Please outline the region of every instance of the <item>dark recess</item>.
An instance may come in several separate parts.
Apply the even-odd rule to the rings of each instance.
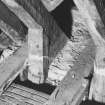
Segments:
[[[66,35],[70,38],[71,38],[72,23],[73,19],[72,18],[71,10],[75,5],[73,1],[74,0],[64,0],[56,9],[51,12],[51,14],[54,18],[57,23]]]
[[[27,80],[23,82],[20,81],[19,76],[15,79],[15,81],[14,82],[23,86],[36,90],[47,94],[51,95],[51,94],[54,90],[56,87],[57,86],[53,86],[51,85],[46,83],[42,84],[37,84],[30,82],[32,81]]]

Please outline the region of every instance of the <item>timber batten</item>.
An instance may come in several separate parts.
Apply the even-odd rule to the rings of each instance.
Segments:
[[[4,92],[3,93],[0,97],[0,102],[4,103],[2,102],[4,102],[8,105],[8,104],[11,105],[18,105],[16,104],[23,105],[42,105],[49,99],[49,95],[42,93],[32,89],[30,89],[26,87],[13,83],[8,89]],[[6,104],[1,104],[4,105]]]

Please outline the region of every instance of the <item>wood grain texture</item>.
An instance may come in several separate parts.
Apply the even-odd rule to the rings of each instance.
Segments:
[[[105,50],[105,28],[103,18],[102,12],[104,15],[104,10],[105,6],[103,5],[104,3],[104,1],[100,0],[102,1],[94,0],[74,0],[74,1],[81,13],[81,14],[84,18],[88,27],[90,34],[94,42],[96,47],[95,52],[94,70],[94,73],[90,89],[90,92],[89,99],[93,99],[92,98],[97,101],[102,102],[104,103],[105,101],[103,93],[104,95],[104,80],[105,82],[104,78],[105,78],[103,74],[104,74],[105,70],[104,72],[105,67],[105,63],[103,59],[105,58],[105,52],[104,54]],[[102,7],[100,6],[102,3]]]
[[[28,55],[28,53],[27,49],[28,51],[27,44],[25,44],[19,49],[17,50],[19,51],[17,51],[12,55],[5,59],[5,61],[0,64],[0,89],[1,93],[6,89],[17,76],[20,72],[22,72],[23,69],[22,68],[26,59]]]
[[[81,101],[85,94],[86,88],[88,87],[89,81],[85,81],[84,77],[88,77],[91,71],[92,73],[93,69],[93,64],[95,57],[95,46],[92,40],[88,31],[87,25],[85,25],[85,21],[84,20],[81,16],[80,12],[76,10],[73,10],[73,27],[72,34],[74,37],[74,38],[69,46],[70,41],[67,45],[61,54],[65,56],[58,56],[57,60],[58,59],[59,59],[57,63],[57,61],[54,62],[56,63],[52,65],[53,70],[52,68],[51,70],[55,72],[56,67],[57,68],[56,72],[61,71],[63,67],[63,65],[65,69],[62,70],[68,70],[67,74],[66,75],[63,80],[59,83],[57,88],[54,92],[50,98],[50,100],[44,105],[78,105]],[[69,52],[72,57],[69,60],[68,54]],[[68,65],[68,67],[64,65],[64,60]],[[66,61],[67,59],[68,56],[68,62]],[[67,54],[67,58],[66,55],[63,54]],[[63,58],[63,62],[62,60]]]
[[[21,46],[22,45],[25,40],[24,38],[24,41],[20,38],[22,37],[17,36],[19,35],[18,32],[17,32],[9,25],[4,22],[5,21],[0,20],[0,29],[4,32],[5,32],[8,37],[14,42],[16,46]]]
[[[47,82],[52,83],[54,85],[58,85],[66,75],[67,72],[71,70],[74,65],[74,63],[78,58],[77,56],[79,55],[86,46],[86,45],[91,38],[88,31],[87,26],[86,26],[84,21],[82,17],[81,16],[80,12],[76,9],[73,9],[72,12],[73,19],[72,32],[73,39],[70,40],[68,39],[66,44],[65,45],[62,49],[62,50],[59,51],[56,57],[53,61],[49,67],[49,71],[48,75]]]
[[[91,39],[88,43],[86,48],[82,51],[78,57],[77,62],[76,60],[73,66],[70,71],[69,70],[67,74],[64,78],[60,84],[55,92],[55,93],[52,94],[51,100],[46,103],[45,105],[63,105],[65,104],[70,105],[68,104],[73,105],[71,104],[75,105],[72,103],[76,103],[78,105],[81,100],[81,96],[83,99],[82,95],[84,95],[84,91],[82,90],[85,90],[88,85],[88,82],[85,81],[84,78],[89,76],[89,75],[92,71],[94,58],[95,54],[93,48],[94,50],[94,45]]]
[[[17,6],[18,7],[14,7],[6,1],[3,1],[7,6],[15,15],[19,17],[20,20],[24,22],[23,23],[28,27],[28,38],[27,36],[28,44],[28,59],[27,57],[29,66],[28,74],[28,77],[22,76],[26,78],[27,78],[31,81],[35,83],[39,83],[37,84],[43,83],[44,79],[43,62],[43,40],[47,43],[47,39],[44,38],[44,40],[43,37],[43,30],[41,26],[37,24],[35,20],[31,17],[29,13],[26,11],[19,5],[14,1],[14,2]],[[46,44],[46,49],[44,49],[44,51],[45,51],[49,50],[47,49],[47,45]],[[40,74],[42,75],[39,75]]]
[[[57,25],[53,18],[50,15],[46,9],[43,5],[40,0],[39,1],[35,0],[14,0],[26,10],[37,23],[38,24],[43,28],[43,59],[44,71],[45,79],[47,78],[48,72],[48,68],[50,64],[56,56],[57,54],[64,46],[65,45],[68,38],[66,36]]]
[[[49,99],[49,95],[35,90],[25,87],[24,86],[13,83],[13,85],[12,83],[10,89],[7,90],[11,90],[11,88],[14,88],[14,91],[16,89],[23,90],[28,93],[40,96],[41,97],[46,99],[47,101]]]
[[[65,35],[60,29],[57,25],[53,18],[52,18],[45,8],[40,1],[40,0],[39,1],[33,0],[29,0],[31,1],[25,0],[26,1],[22,0],[19,0],[21,1],[16,0],[19,4],[23,6],[23,7],[33,18],[41,27],[42,25],[43,30],[43,34],[45,34],[42,36],[46,36],[48,38],[49,42],[49,48],[48,46],[49,50],[49,57],[50,57],[54,58],[59,50],[57,49],[61,49],[66,42],[67,38]],[[62,41],[63,43],[61,44],[60,42]],[[56,47],[59,45],[59,48]],[[58,40],[59,38],[59,42]]]
[[[42,93],[32,89],[30,89],[26,87],[16,84],[13,83],[8,89],[4,92],[3,93],[0,97],[0,102],[4,103],[1,105],[42,105],[48,100],[49,96],[49,95]]]
[[[12,36],[10,37],[14,37],[15,40],[17,38],[15,37],[20,38],[23,40],[24,40],[27,33],[28,28],[27,30],[27,28],[22,21],[20,21],[18,17],[12,12],[11,12],[5,4],[1,1],[0,2],[0,10],[1,16],[0,14],[0,19],[10,26],[11,28],[12,26],[12,30],[13,29],[19,34],[16,36],[14,35],[15,36],[10,35]]]
[[[94,2],[92,1],[94,0],[89,0],[85,1],[85,0],[84,1],[82,0],[76,1],[78,0],[74,0],[74,1],[81,13],[86,22],[87,26],[88,24],[89,32],[90,32],[93,39],[97,46],[98,43],[100,46],[100,42],[99,39],[100,41],[103,37],[104,40],[105,36],[105,30],[104,29],[105,27],[101,19],[101,15],[98,13],[97,8]],[[94,14],[93,12],[94,10]],[[83,5],[85,6],[82,6]]]
[[[3,105],[13,105],[3,100],[0,100],[0,104]]]

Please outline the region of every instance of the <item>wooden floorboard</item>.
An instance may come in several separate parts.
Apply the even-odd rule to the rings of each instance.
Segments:
[[[13,84],[15,83],[11,84],[9,88],[4,92],[2,94],[0,97],[0,102],[4,104],[0,104],[3,105],[43,105],[47,100],[48,102],[49,95],[48,95],[44,93],[42,93],[38,91],[25,87],[18,84]]]
[[[14,89],[15,92],[15,89],[17,89],[21,91],[22,90],[23,90],[28,93],[35,95],[37,95],[41,97],[46,99],[47,101],[49,99],[49,95],[46,94],[32,89],[25,87],[21,85],[16,84],[12,83],[14,84],[11,84],[11,86],[8,90],[10,90],[13,91],[13,90],[11,90],[11,88],[15,88]]]

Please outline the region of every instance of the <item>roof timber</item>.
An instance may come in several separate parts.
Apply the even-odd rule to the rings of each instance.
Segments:
[[[46,40],[44,39],[43,38],[43,32],[42,32],[43,30],[41,26],[37,24],[37,22],[32,18],[28,12],[24,10],[22,6],[18,5],[18,3],[14,1],[14,2],[17,6],[17,7],[10,4],[12,4],[11,1],[9,5],[8,2],[9,1],[3,1],[6,6],[22,21],[28,28],[28,39],[27,37],[28,43],[28,56],[27,60],[28,58],[30,59],[29,55],[33,55],[33,59],[34,57],[39,57],[43,58],[43,40],[45,40],[47,43],[47,38]],[[41,82],[43,82],[43,64],[42,62],[38,62],[40,61],[35,59],[34,60],[34,61],[36,60],[36,65],[35,63],[33,64],[37,66],[36,67],[34,66],[39,73],[41,70],[42,75],[40,77],[37,73],[37,72],[35,73],[36,77],[33,78],[35,78],[33,82],[35,82],[39,84]],[[40,70],[39,71],[40,65],[42,69]],[[34,43],[34,45],[29,45],[32,43]],[[31,76],[30,78],[27,79],[31,80],[30,79],[32,80]],[[34,52],[34,55],[31,53]],[[29,63],[30,65],[30,60]],[[42,79],[40,79],[41,77]],[[38,46],[40,47],[37,47]],[[32,63],[32,60],[31,61]]]
[[[58,88],[52,96],[50,101],[47,103],[45,104],[52,105],[78,105],[81,99],[81,96],[84,94],[82,93],[81,92],[83,86],[85,90],[88,83],[86,82],[82,82],[84,81],[84,77],[87,77],[93,68],[93,64],[95,57],[96,52],[95,46],[99,45],[99,47],[102,43],[102,47],[104,44],[103,44],[105,36],[105,32],[104,25],[101,19],[100,15],[97,10],[94,2],[92,1],[94,0],[74,0],[77,6],[81,12],[83,16],[85,19],[87,26],[88,24],[89,32],[90,32],[93,39],[96,45],[93,44],[94,47],[91,46],[92,43],[90,42],[88,43],[88,47],[84,49],[82,53],[79,55],[79,59],[78,62],[76,62],[72,69],[73,73],[70,70],[67,75],[58,87]],[[91,49],[90,51],[88,50]],[[80,62],[82,61],[83,63]],[[73,79],[72,77],[73,75]]]
[[[57,52],[61,50],[64,46],[67,41],[68,38],[66,36],[56,23],[52,16],[51,16],[47,10],[43,5],[40,0],[39,1],[35,0],[27,1],[29,0],[14,0],[26,10],[37,23],[38,24],[43,28],[43,37],[47,37],[48,39],[48,54],[46,55],[47,54],[44,52],[42,53],[45,53],[44,57],[45,56],[48,56],[50,59],[50,57],[55,58],[55,57],[57,54]],[[44,44],[45,44],[45,40],[43,43],[43,46],[46,47]],[[51,64],[51,61],[54,59],[49,60],[49,62],[50,62]]]
[[[8,8],[16,14],[20,19],[21,20],[23,21],[26,26],[28,26],[28,28],[36,29],[34,28],[36,28],[35,23],[35,22],[39,21],[40,20],[35,21],[34,22],[35,17],[34,19],[30,16],[31,15],[27,13],[21,6],[15,7],[13,7],[9,5],[4,1],[3,1],[8,7]],[[45,17],[42,16],[42,19],[46,19],[44,18],[47,17],[47,15],[45,15]],[[38,13],[42,15],[40,12],[41,11],[37,11]],[[45,21],[45,25],[46,24],[49,22]],[[50,17],[52,17],[48,15],[50,19],[52,20]],[[42,24],[44,23],[41,23],[41,19],[40,22],[40,24]],[[65,36],[61,36],[59,37],[63,37]],[[67,41],[69,42],[69,38]],[[26,20],[28,19],[31,21]],[[44,6],[40,7],[43,8],[43,7]],[[57,30],[56,28],[57,32],[59,29]],[[58,38],[58,36],[55,37]],[[51,25],[50,28],[52,25],[51,23]],[[43,28],[45,28],[44,26]],[[59,50],[58,52],[60,52]],[[44,10],[44,12],[45,12],[45,11]],[[47,12],[47,11],[46,10],[46,12]],[[30,12],[29,11],[29,13],[30,13]],[[31,14],[32,14],[32,13],[31,12]],[[37,17],[37,16],[36,15],[36,17]],[[46,40],[45,39],[45,41],[46,41]],[[51,41],[52,41],[52,40],[51,39]],[[58,39],[58,41],[59,41],[59,40]],[[59,44],[59,43],[58,42],[58,44]],[[62,47],[63,47],[63,46],[62,45]],[[69,55],[70,55],[70,54],[69,53]],[[50,57],[49,58],[50,60]]]
[[[51,101],[55,103],[50,103],[47,105],[62,105],[66,103],[72,103],[73,105],[77,104],[80,98],[83,95],[84,91],[88,85],[88,84],[87,80],[86,82],[84,78],[88,76],[90,73],[92,69],[93,66],[94,54],[95,56],[94,51],[94,45],[92,41],[93,40],[89,40],[87,45],[85,46],[87,46],[81,53],[78,57],[78,61],[75,64],[72,69],[67,75],[58,87],[55,92],[52,96],[52,98],[50,102],[51,102]],[[75,97],[75,101],[74,99]],[[76,98],[77,97],[79,98]]]
[[[83,94],[85,90],[88,85],[88,82],[84,80],[84,77],[87,77],[90,73],[92,69],[93,65],[91,64],[93,64],[94,54],[93,47],[94,49],[94,44],[92,44],[92,40],[90,40],[87,45],[87,48],[81,52],[81,53],[78,57],[80,58],[78,58],[79,60],[75,63],[75,67],[74,65],[72,69],[73,72],[70,71],[62,82],[60,86],[58,86],[57,90],[57,94],[55,90],[54,96],[54,100],[52,99],[55,104],[56,105],[61,105],[66,102],[68,102],[68,100],[73,100],[74,98],[75,97],[73,96],[78,97],[80,97],[75,99],[78,101],[71,101],[71,103],[74,103],[81,100],[78,100]],[[49,26],[47,21],[46,20],[46,19],[47,15],[45,15],[46,17],[43,17],[42,20],[38,20],[39,18],[34,17],[37,16],[35,15],[33,16],[33,15],[31,11],[30,10],[31,14],[38,23],[45,29],[51,30],[49,29],[51,28],[47,27],[47,25]],[[26,5],[29,5],[30,3],[28,4],[28,1],[23,1],[27,4]],[[60,33],[63,36],[61,37],[65,39],[67,38]],[[42,16],[44,16],[42,15],[39,11],[39,15]],[[48,35],[49,31],[48,34],[46,31],[46,35]],[[52,18],[49,18],[49,21],[51,20],[50,19]],[[26,7],[25,9],[28,11]],[[52,42],[55,40],[51,40]],[[21,1],[18,2],[22,3]],[[51,25],[53,25],[49,23],[51,22],[48,23]],[[42,5],[41,9],[43,7]],[[46,12],[45,12],[46,14],[48,13]],[[54,32],[54,31],[55,30],[51,31]],[[80,93],[77,92],[81,91],[80,92]],[[74,95],[78,94],[77,95],[77,96]],[[60,38],[59,36],[58,39]],[[50,102],[49,105],[51,104]],[[78,72],[77,70],[78,68]],[[78,84],[78,88],[77,86]],[[87,59],[88,58],[90,59]]]
[[[50,98],[50,100],[45,104],[48,105],[67,105],[65,104],[70,105],[68,104],[73,105],[78,105],[81,101],[84,95],[85,95],[85,91],[89,84],[89,81],[84,78],[87,77],[88,77],[93,70],[93,64],[95,53],[94,47],[95,49],[95,47],[92,40],[89,40],[86,46],[87,46],[80,54],[79,56],[78,54],[78,58],[76,62],[75,60],[74,66],[71,69],[67,74],[60,84]]]
[[[42,54],[43,60],[43,65],[41,64],[43,66],[45,78],[47,77],[48,69],[48,68],[50,64],[56,56],[59,51],[64,47],[68,39],[66,36],[58,26],[51,15],[48,12],[41,2],[40,0],[38,1],[34,0],[30,1],[26,0],[15,0],[18,4],[24,8],[24,12],[25,10],[37,24],[41,27],[43,31],[43,35],[41,36],[43,41],[43,46],[42,51],[41,49],[43,56]],[[14,12],[20,17],[19,15],[21,15],[21,14],[17,14],[14,9]],[[41,44],[40,42],[39,47]]]
[[[1,0],[0,3],[0,9],[1,13],[0,18],[0,26],[1,30],[3,30],[12,40],[18,44],[22,45],[21,44],[21,42],[26,41],[25,38],[26,35],[28,30],[27,31],[27,27],[22,23],[24,22],[20,21],[18,17],[12,12],[10,10]]]
[[[17,76],[20,72],[22,72],[23,69],[22,69],[24,65],[26,59],[28,55],[28,51],[26,50],[28,50],[27,45],[27,43],[25,44],[20,48],[12,55],[5,59],[5,61],[3,61],[0,65],[0,92],[1,94],[4,90],[5,92],[5,90]]]

